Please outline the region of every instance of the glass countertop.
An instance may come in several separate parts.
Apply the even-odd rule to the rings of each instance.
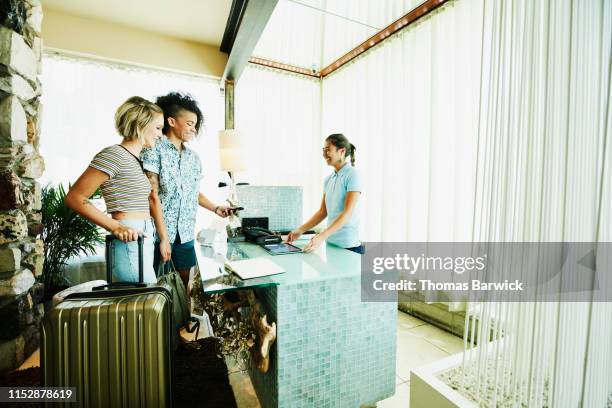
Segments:
[[[359,276],[361,265],[361,259],[360,255],[342,248],[329,245],[323,245],[314,252],[271,256],[258,245],[250,243],[238,243],[214,242],[212,246],[204,246],[196,242],[196,253],[204,290],[205,293],[211,294],[250,288],[264,287],[278,285],[293,285],[320,280]],[[249,259],[259,257],[265,257],[281,267],[286,272],[279,274],[244,280],[232,273],[227,272],[224,267],[225,262]],[[309,240],[300,240],[293,243],[302,249]]]

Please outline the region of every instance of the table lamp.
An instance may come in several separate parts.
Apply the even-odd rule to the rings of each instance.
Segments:
[[[239,171],[243,171],[247,169],[245,149],[244,136],[240,131],[233,129],[219,130],[219,144],[220,164],[221,170],[227,171],[230,177],[229,193],[227,200],[231,207],[238,207],[238,200],[236,190],[235,172]],[[229,219],[229,223],[227,227],[228,237],[236,237],[239,233],[240,222],[237,215],[230,215]]]

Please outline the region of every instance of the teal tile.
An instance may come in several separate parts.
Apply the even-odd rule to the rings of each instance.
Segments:
[[[269,217],[269,229],[277,231],[290,231],[302,224],[302,204],[303,188],[300,186],[236,186],[236,190],[239,203],[245,208],[240,215],[242,217]]]
[[[345,407],[354,407],[363,402],[381,400],[393,394],[395,385],[395,355],[396,305],[392,303],[361,303],[360,298],[360,277],[355,278],[317,281],[306,284],[280,286],[264,289],[267,293],[260,296],[266,298],[266,306],[279,307],[270,313],[279,319],[279,336],[269,373],[263,375],[252,371],[252,380],[263,406],[296,407],[318,407],[322,406]],[[291,308],[296,302],[298,308]]]

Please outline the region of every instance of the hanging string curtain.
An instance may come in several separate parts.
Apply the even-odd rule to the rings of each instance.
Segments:
[[[541,2],[515,0],[484,2],[484,21],[474,233],[475,241],[594,242],[610,241],[610,103],[612,6],[608,1],[575,2],[567,1]],[[494,303],[484,305],[472,304],[466,327],[479,327],[467,344],[479,344],[478,350],[467,350],[461,389],[485,406],[607,406],[612,394],[612,303]],[[600,285],[610,287],[609,270],[599,270]]]

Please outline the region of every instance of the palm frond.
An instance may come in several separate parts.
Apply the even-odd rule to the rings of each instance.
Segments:
[[[104,243],[104,237],[97,226],[79,215],[65,205],[66,189],[61,184],[56,187],[49,185],[42,189],[42,217],[43,229],[41,237],[44,243],[44,251],[45,259],[42,280],[50,291],[68,283],[65,274],[65,266],[70,258],[80,255],[89,255],[95,253],[97,247]]]

